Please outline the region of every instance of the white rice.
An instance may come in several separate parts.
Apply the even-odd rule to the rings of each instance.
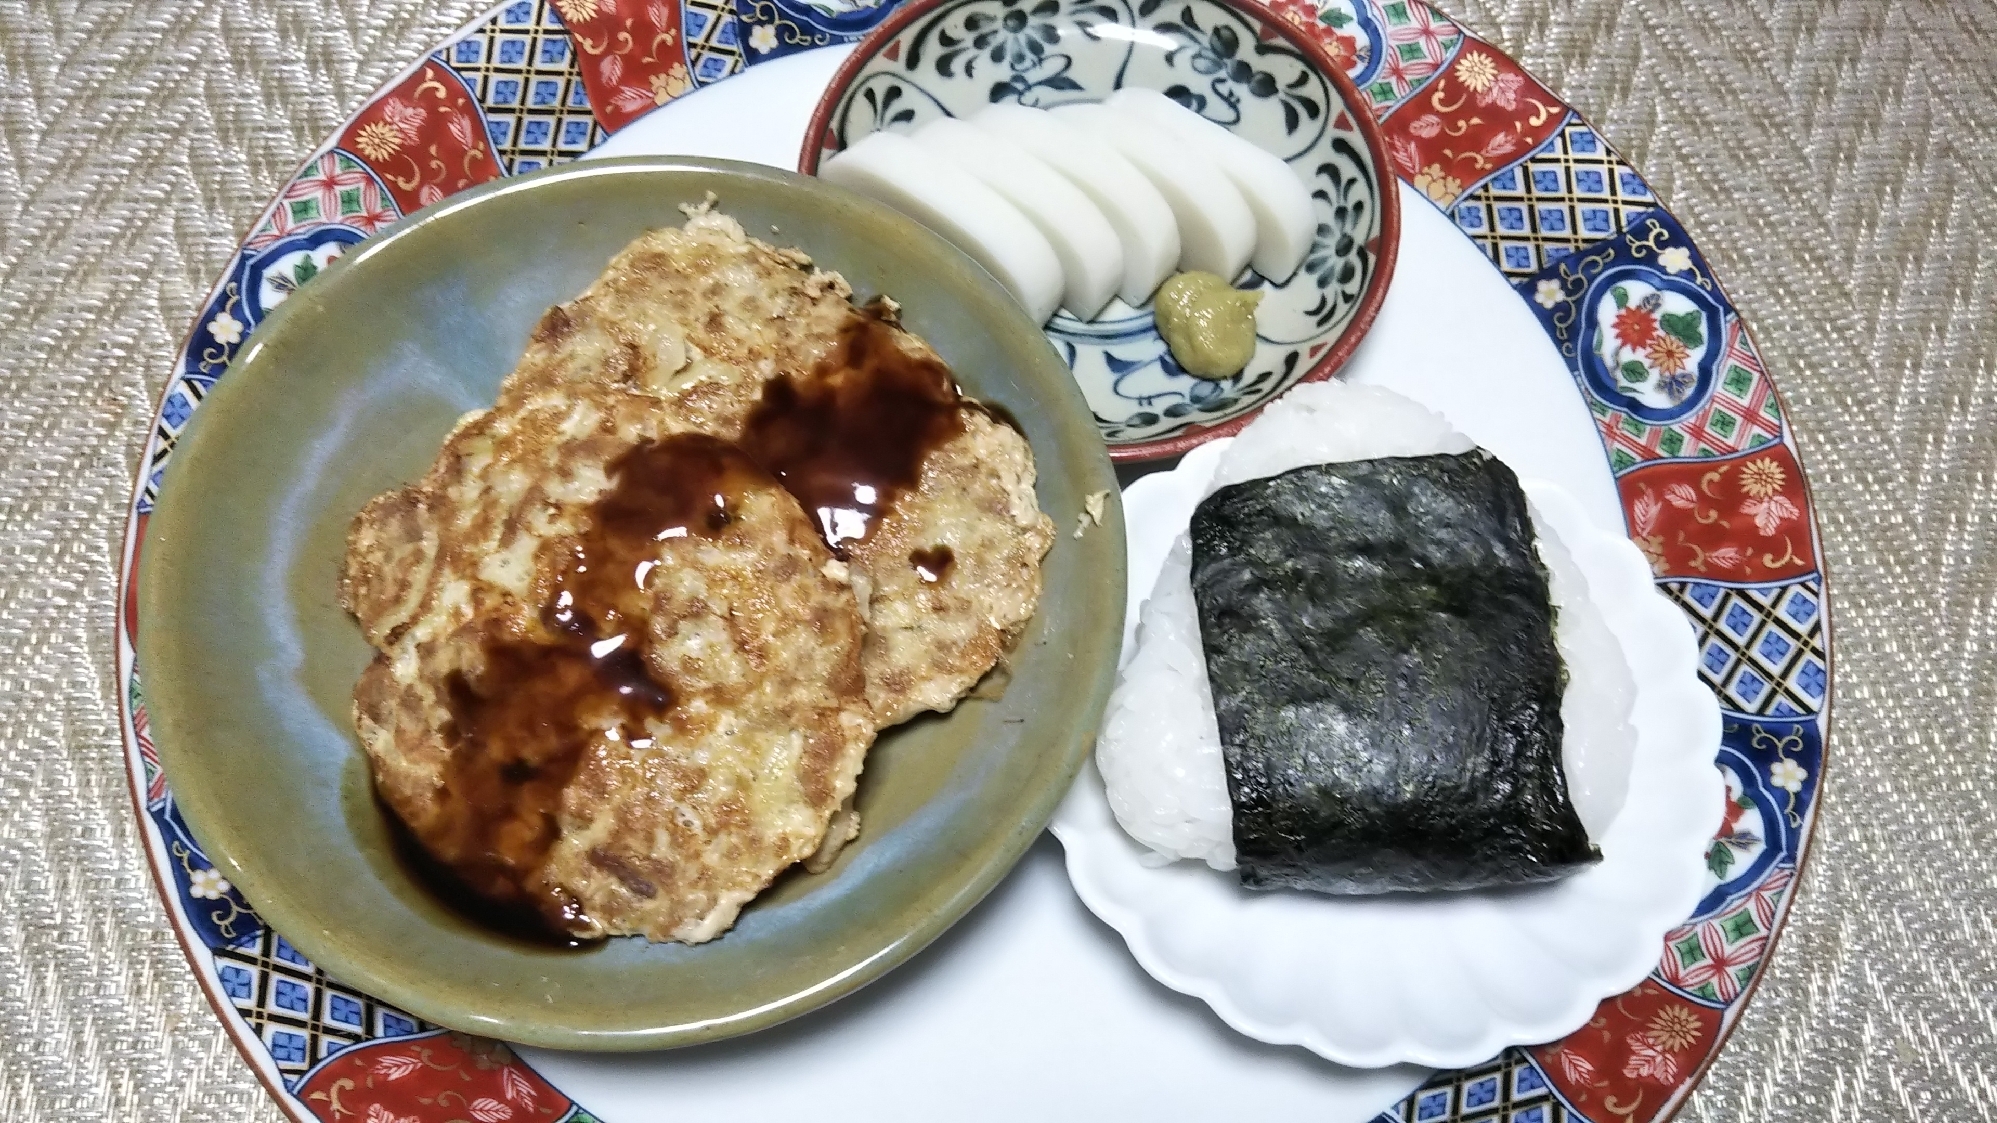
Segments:
[[[1141,608],[1135,650],[1121,673],[1096,751],[1112,811],[1126,832],[1165,859],[1201,859],[1217,870],[1234,869],[1235,857],[1224,763],[1190,581],[1190,541],[1182,530],[1170,551],[1151,596]],[[1532,514],[1556,615],[1555,640],[1570,677],[1562,702],[1564,766],[1577,810],[1592,839],[1601,839],[1622,804],[1635,738],[1626,721],[1634,695],[1634,683],[1619,646],[1589,598],[1585,578],[1536,509]],[[1300,386],[1266,409],[1223,454],[1206,494],[1225,486],[1313,464],[1470,451],[1474,444],[1428,408],[1390,390],[1328,382]]]

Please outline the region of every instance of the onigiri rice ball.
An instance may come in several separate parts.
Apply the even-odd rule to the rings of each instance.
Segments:
[[[1165,860],[1199,860],[1218,870],[1235,869],[1232,808],[1191,580],[1191,536],[1182,529],[1172,545],[1150,596],[1140,610],[1135,648],[1111,697],[1095,757],[1115,816],[1124,831]],[[1554,640],[1568,675],[1561,706],[1563,766],[1572,801],[1589,836],[1599,843],[1622,806],[1636,741],[1628,720],[1636,688],[1620,646],[1589,596],[1586,580],[1552,527],[1534,509],[1531,516],[1556,615]],[[1273,476],[1305,465],[1470,452],[1475,444],[1429,408],[1390,390],[1325,382],[1300,386],[1266,409],[1222,455],[1205,496],[1231,484]]]

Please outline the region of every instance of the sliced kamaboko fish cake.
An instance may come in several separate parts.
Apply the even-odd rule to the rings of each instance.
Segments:
[[[1064,284],[1061,264],[1047,238],[1014,206],[977,178],[907,137],[877,131],[831,158],[820,171],[820,177],[896,208],[951,241],[995,276],[1038,323],[1046,323],[1060,303]]]
[[[985,184],[1014,205],[1044,234],[1059,260],[1064,274],[1063,306],[1081,320],[1092,320],[1116,293],[1124,277],[1124,254],[1121,241],[1108,219],[1081,189],[1015,142],[955,118],[939,118],[912,134],[915,141]]]
[[[1196,158],[1220,170],[1239,191],[1255,219],[1256,243],[1251,262],[1256,272],[1278,284],[1292,276],[1310,246],[1315,227],[1310,194],[1305,184],[1282,159],[1153,89],[1125,86],[1105,101],[1109,108],[1149,122],[1169,132]]]
[[[1240,191],[1219,171],[1198,159],[1188,159],[1187,149],[1171,133],[1138,116],[1097,104],[1074,104],[1051,109],[1052,116],[1071,123],[1101,144],[1112,146],[1147,176],[1169,204],[1179,229],[1182,267],[1210,272],[1232,281],[1245,268],[1256,246],[1255,219]]]
[[[1117,152],[1043,110],[1003,103],[979,111],[971,123],[990,134],[1010,140],[1065,177],[1099,208],[1117,234],[1123,253],[1123,274],[1116,294],[1133,307],[1141,306],[1174,270],[1181,255],[1179,228],[1169,203],[1145,175]]]

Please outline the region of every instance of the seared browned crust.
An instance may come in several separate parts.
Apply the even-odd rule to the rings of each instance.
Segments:
[[[948,710],[1001,659],[1036,610],[1041,588],[1040,561],[1053,543],[1054,525],[1036,504],[1034,464],[1024,437],[980,412],[966,411],[963,432],[926,459],[918,488],[900,498],[893,516],[848,552],[856,574],[864,576],[868,626],[865,654],[869,699],[884,728],[928,710]],[[917,552],[945,546],[953,560],[941,581],[925,581],[911,560]]]
[[[1018,433],[971,411],[962,434],[929,455],[917,490],[903,497],[844,566],[832,561],[806,513],[783,491],[759,491],[726,535],[666,541],[651,583],[647,663],[678,700],[653,750],[597,739],[566,790],[544,887],[572,897],[586,917],[577,935],[636,933],[696,943],[720,933],[778,870],[817,851],[834,810],[850,795],[873,731],[926,709],[949,709],[1000,657],[1033,612],[1053,524],[1036,508],[1031,453]],[[708,214],[635,240],[582,297],[545,315],[493,409],[464,418],[421,481],[376,498],[355,518],[339,590],[379,655],[356,689],[355,721],[382,795],[420,838],[443,800],[449,714],[439,688],[453,672],[477,673],[480,647],[493,636],[530,637],[591,503],[607,489],[606,467],[631,448],[678,432],[701,432],[733,441],[769,378],[809,373],[857,314],[839,277],[811,271],[801,256],[748,239],[732,219]],[[945,582],[921,583],[909,553],[942,543],[957,559]]]
[[[857,315],[838,276],[804,269],[799,255],[747,239],[733,219],[707,214],[681,227],[648,232],[615,257],[602,277],[574,302],[551,309],[537,326],[518,366],[503,382],[495,409],[469,415],[452,431],[426,477],[411,486],[377,497],[355,519],[341,585],[342,601],[377,646],[399,628],[442,617],[439,599],[479,593],[436,578],[432,569],[503,577],[559,525],[554,512],[590,499],[603,488],[602,466],[626,448],[673,432],[701,432],[733,440],[767,379],[781,371],[807,371],[829,351],[840,327]]]
[[[780,871],[818,849],[832,814],[853,789],[874,730],[860,666],[862,624],[850,588],[823,572],[829,556],[808,519],[787,493],[773,489],[745,501],[743,516],[719,540],[673,539],[651,583],[654,595],[648,654],[656,672],[678,692],[668,728],[656,730],[658,747],[638,752],[621,743],[598,742],[564,794],[560,836],[545,870],[550,882],[573,895],[597,926],[587,934],[638,934],[695,943],[726,931],[740,909]]]
[[[644,653],[653,678],[672,687],[676,702],[664,720],[646,724],[652,747],[634,747],[637,731],[594,736],[561,797],[557,840],[531,890],[536,901],[574,903],[568,931],[582,937],[625,933],[697,943],[725,931],[740,908],[781,870],[818,849],[830,817],[852,790],[874,730],[860,665],[862,625],[850,587],[827,573],[828,553],[793,498],[775,487],[740,499],[725,533],[664,541],[650,582]],[[393,643],[367,670],[356,696],[356,722],[383,798],[426,845],[446,837],[451,714],[440,687],[454,672],[476,677],[491,637],[535,637],[534,603],[493,595],[496,610],[475,614],[438,641]],[[560,566],[569,539],[553,538],[535,560],[537,582]],[[444,853],[446,864],[478,856]]]

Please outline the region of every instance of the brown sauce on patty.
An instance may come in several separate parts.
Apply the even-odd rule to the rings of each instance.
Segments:
[[[620,740],[642,749],[650,746],[650,723],[666,719],[675,701],[671,688],[646,663],[647,580],[659,560],[659,544],[673,538],[720,534],[733,520],[732,508],[747,491],[775,483],[734,445],[703,435],[678,435],[632,448],[609,467],[612,486],[591,507],[587,531],[574,540],[551,602],[543,608],[535,635],[498,637],[484,645],[483,667],[475,673],[453,672],[444,684],[451,719],[444,732],[452,748],[441,792],[444,802],[426,840],[429,850],[465,889],[500,909],[533,910],[550,933],[565,933],[588,921],[577,904],[558,889],[540,884],[537,876],[558,836],[561,797],[585,752],[599,739]]]
[[[608,468],[612,487],[595,501],[531,636],[495,636],[484,645],[482,669],[450,674],[444,685],[451,753],[443,784],[443,805],[423,840],[426,857],[405,852],[405,864],[457,911],[506,934],[578,947],[569,933],[590,924],[577,901],[539,876],[558,838],[562,797],[586,752],[602,738],[650,748],[650,724],[669,719],[675,695],[644,660],[649,601],[645,586],[667,539],[722,534],[734,519],[732,508],[750,490],[780,485],[799,501],[836,557],[867,537],[899,496],[918,485],[923,464],[933,450],[963,432],[963,401],[948,366],[933,357],[911,355],[898,344],[899,331],[871,308],[844,328],[832,353],[806,376],[773,378],[746,421],[739,446],[704,434],[677,435],[631,449]],[[910,556],[928,583],[943,581],[954,560],[947,545]]]
[[[871,308],[843,328],[832,352],[805,378],[781,375],[769,382],[743,428],[741,447],[799,500],[836,556],[844,556],[846,545],[864,540],[898,495],[915,487],[928,454],[962,432],[965,405],[948,366],[935,357],[912,355],[898,344],[899,331]]]

